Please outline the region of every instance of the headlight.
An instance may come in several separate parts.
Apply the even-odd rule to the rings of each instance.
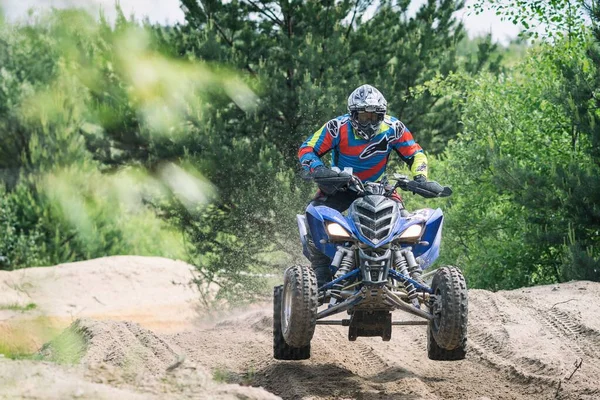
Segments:
[[[415,240],[419,239],[421,235],[423,230],[423,226],[416,224],[418,225],[413,225],[406,229],[399,237],[399,239],[410,240]]]
[[[337,223],[330,223],[328,224],[327,225],[327,231],[329,235],[329,236],[333,237],[344,238],[349,238],[351,237],[347,230]]]

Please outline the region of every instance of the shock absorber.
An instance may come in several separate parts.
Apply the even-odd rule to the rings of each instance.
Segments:
[[[353,269],[354,265],[354,253],[352,250],[341,247],[338,247],[338,251],[335,256],[332,264],[338,268],[335,274],[334,279],[336,279],[344,275]],[[344,287],[341,282],[333,286],[332,291],[334,295],[338,295],[343,288]]]
[[[410,273],[410,277],[416,281],[422,284],[421,271],[420,267],[416,260],[411,247],[404,249],[403,253],[405,257],[406,261],[408,265],[408,269]]]
[[[349,272],[353,267],[354,265],[354,255],[351,253],[346,253],[343,258],[340,264],[340,267],[336,273],[336,278],[338,278]]]
[[[349,272],[354,266],[354,250],[350,249],[339,246],[337,251],[332,262],[332,265],[337,268],[334,279],[338,278]]]
[[[397,271],[398,271],[405,276],[409,276],[408,268],[408,264],[406,259],[400,250],[394,250],[394,265]],[[416,289],[413,284],[408,281],[404,280],[402,282],[407,292],[408,298],[414,305],[418,307],[419,303],[417,297],[417,293]]]

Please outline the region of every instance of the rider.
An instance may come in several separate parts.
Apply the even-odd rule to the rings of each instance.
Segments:
[[[374,182],[384,174],[392,148],[410,168],[415,181],[423,182],[427,180],[427,159],[422,149],[414,140],[411,133],[400,120],[386,114],[387,102],[382,94],[375,87],[365,84],[354,90],[348,98],[348,114],[335,118],[327,122],[301,145],[298,156],[305,172],[312,178],[334,177],[347,178],[345,184],[349,183],[351,176],[342,170],[347,167],[352,168],[352,173],[363,181]],[[341,212],[347,209],[356,198],[356,192],[339,189],[343,186],[338,184],[333,186],[320,185],[320,190],[312,201],[312,205],[325,205]],[[311,256],[311,265],[317,277],[319,287],[331,280],[330,259],[316,248],[310,239],[308,245]],[[337,172],[325,166],[319,158],[332,150],[331,165],[343,171]]]

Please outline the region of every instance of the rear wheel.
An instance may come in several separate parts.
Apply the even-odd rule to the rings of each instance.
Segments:
[[[281,327],[284,338],[289,345],[295,347],[300,347],[309,345],[315,332],[318,301],[318,295],[317,280],[314,272],[310,267],[304,266],[294,266],[289,268],[285,271],[284,278],[283,296],[281,322]]]
[[[434,276],[431,287],[434,295],[431,311],[435,318],[429,323],[428,334],[428,355],[431,360],[455,360],[464,359],[466,355],[467,321],[468,315],[468,296],[466,283],[461,271],[454,267],[442,267],[437,270]]]
[[[310,358],[310,345],[304,346],[298,348],[290,346],[286,343],[285,339],[282,334],[281,323],[283,292],[283,286],[282,285],[274,287],[273,310],[273,346],[274,358],[278,360],[304,360]]]

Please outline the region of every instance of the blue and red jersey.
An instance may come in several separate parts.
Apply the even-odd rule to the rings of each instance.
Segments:
[[[386,115],[381,125],[379,133],[368,141],[354,134],[350,121],[350,116],[346,114],[329,121],[302,144],[298,153],[299,160],[304,169],[309,172],[320,166],[324,165],[320,158],[328,152],[332,151],[332,159],[331,166],[340,168],[351,167],[354,174],[363,181],[376,181],[384,174],[390,153],[393,149],[411,168],[413,175],[422,175],[427,176],[427,160],[420,145],[415,142],[411,133],[399,119]]]

